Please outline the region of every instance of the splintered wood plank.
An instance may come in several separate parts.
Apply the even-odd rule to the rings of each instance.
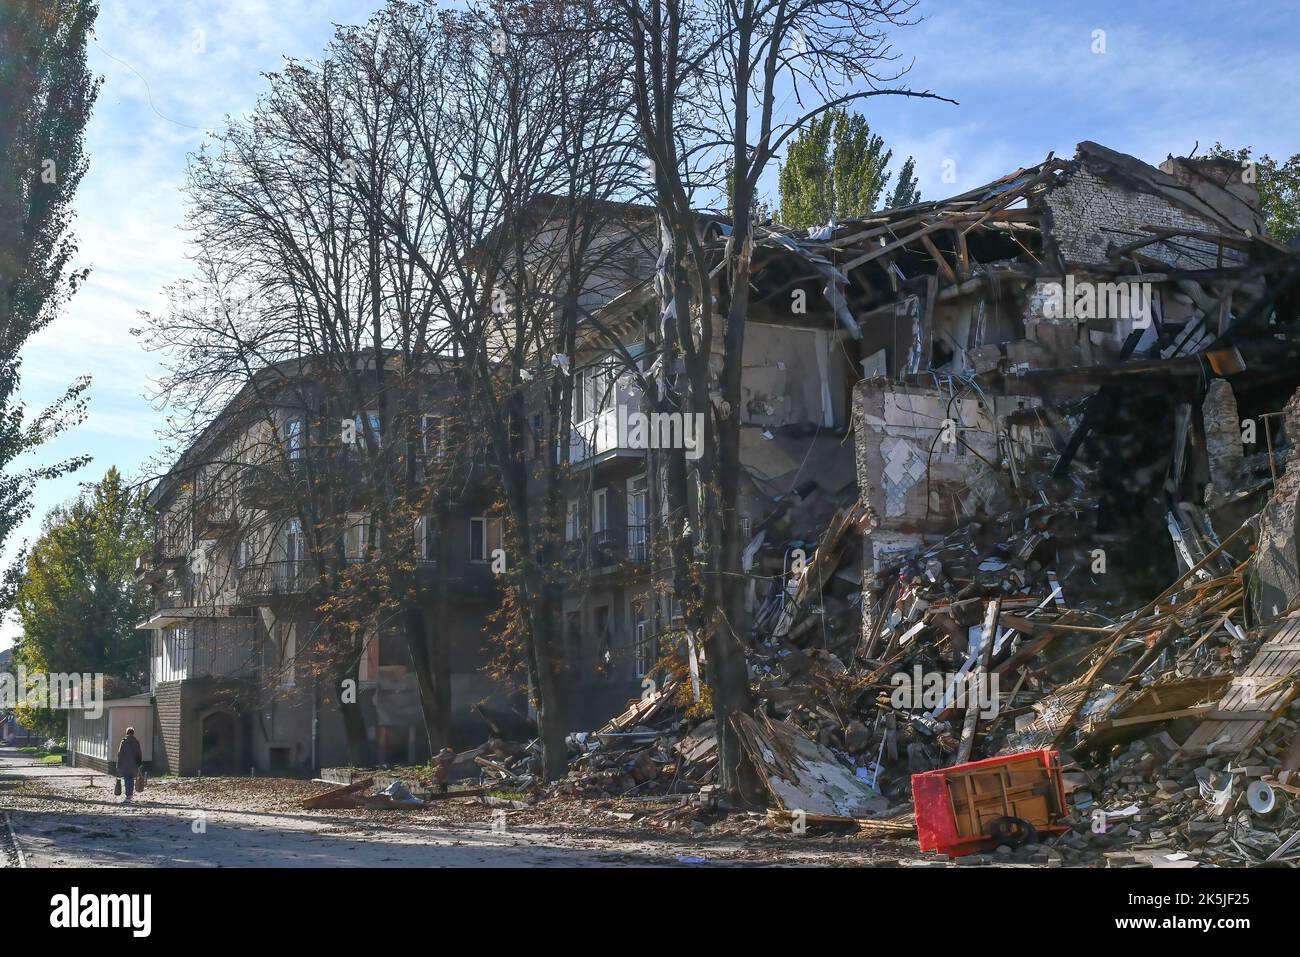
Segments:
[[[1180,753],[1212,755],[1237,755],[1250,748],[1268,726],[1290,703],[1296,692],[1295,681],[1285,680],[1300,671],[1300,618],[1293,613],[1281,625],[1270,640],[1264,643],[1241,675],[1235,676],[1210,718],[1199,726],[1181,747]]]
[[[922,237],[922,242],[927,251],[935,261],[937,266],[949,283],[955,284],[958,280],[956,274],[930,236],[926,235]]]
[[[323,793],[302,800],[301,805],[302,809],[326,809],[336,805],[344,807],[351,807],[354,796],[374,785],[374,777],[369,777],[348,785],[335,788]]]

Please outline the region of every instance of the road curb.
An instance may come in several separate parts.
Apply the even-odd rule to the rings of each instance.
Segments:
[[[4,817],[5,829],[17,860],[17,867],[26,869],[27,865],[24,855],[12,824],[10,813],[7,811],[3,811]]]

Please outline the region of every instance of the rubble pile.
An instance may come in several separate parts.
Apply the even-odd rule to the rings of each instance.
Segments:
[[[696,735],[709,743],[709,747],[692,762],[687,760],[675,745],[684,739],[684,727],[675,704],[678,683],[669,679],[663,687],[632,703],[626,711],[593,733],[577,733],[569,737],[571,753],[575,753],[569,776],[552,789],[554,793],[574,797],[608,797],[630,794],[645,796],[667,793],[680,781],[691,780],[697,782],[705,778],[713,766],[706,762],[712,751],[713,734]],[[682,778],[689,766],[690,778]]]
[[[870,522],[861,504],[835,511],[806,565],[783,576],[757,617],[769,629],[750,649],[756,713],[735,719],[744,751],[768,786],[769,827],[896,824],[911,804],[914,775],[1040,752],[1059,755],[1065,805],[1050,811],[1056,833],[1041,832],[1022,849],[999,844],[995,859],[1150,867],[1300,860],[1295,834],[1300,790],[1299,702],[1293,701],[1300,672],[1300,619],[1293,608],[1269,623],[1253,618],[1246,599],[1258,522],[1254,514],[1220,539],[1208,515],[1186,502],[1169,515],[1168,535],[1183,572],[1155,597],[1143,600],[1127,580],[1109,580],[1090,549],[1096,504],[1081,468],[1065,483],[1051,479],[1045,468],[1025,468],[1023,498],[1000,517],[980,516],[865,578],[860,630],[826,624],[824,591],[838,587],[858,556],[854,543]],[[559,787],[568,795],[669,794],[709,787],[715,760],[712,723],[692,724],[673,706],[675,686],[634,705],[598,732],[574,736],[572,773]]]

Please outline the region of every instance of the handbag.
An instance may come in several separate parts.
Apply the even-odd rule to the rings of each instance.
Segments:
[[[135,787],[136,792],[141,793],[145,790],[147,778],[143,769],[139,769],[136,776]]]
[[[122,781],[123,780],[119,777],[115,779],[114,796],[121,796],[123,787]]]

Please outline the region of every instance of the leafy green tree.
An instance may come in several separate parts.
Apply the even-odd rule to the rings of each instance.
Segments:
[[[16,608],[23,633],[16,646],[15,659],[30,671],[103,673],[116,679],[119,686],[140,688],[147,684],[148,636],[134,627],[153,607],[148,589],[135,580],[135,559],[146,552],[151,542],[151,519],[141,491],[130,488],[114,467],[104,477],[70,504],[52,509],[44,520],[42,533],[26,559],[26,568],[16,596]]]
[[[1209,155],[1213,158],[1231,158],[1243,164],[1253,164],[1248,173],[1254,177],[1269,236],[1288,243],[1300,235],[1300,152],[1280,163],[1266,153],[1252,160],[1252,150],[1249,146],[1234,150],[1216,142]]]
[[[893,156],[880,135],[872,133],[864,116],[834,108],[814,118],[790,142],[778,178],[780,197],[780,222],[794,228],[806,228],[827,223],[833,213],[839,220],[864,215],[877,209],[892,176],[888,169]],[[913,160],[910,156],[899,170],[898,179],[888,205],[892,207],[911,205],[919,200]]]
[[[49,407],[29,420],[18,397],[20,348],[32,335],[46,325],[86,278],[87,270],[71,268],[77,247],[69,228],[74,194],[88,163],[83,151],[83,133],[100,86],[86,68],[86,45],[99,9],[91,0],[8,0],[0,5],[0,545],[30,512],[32,490],[37,481],[64,473],[85,463],[82,457],[48,466],[11,471],[14,460],[82,418],[87,380],[80,377]]]
[[[898,173],[898,178],[894,191],[888,204],[888,208],[895,209],[910,206],[920,202],[920,192],[918,186],[918,181],[915,175],[915,163],[914,158],[909,156],[903,164]]]

